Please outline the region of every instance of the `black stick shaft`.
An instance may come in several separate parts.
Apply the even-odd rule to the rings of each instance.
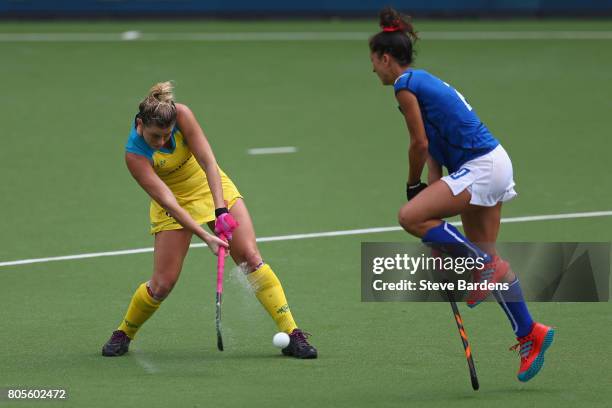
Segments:
[[[217,346],[219,351],[223,351],[224,350],[221,329],[221,293],[217,292],[216,295],[216,320],[217,342]]]
[[[452,291],[446,289],[446,293],[454,315],[455,321],[456,322],[463,345],[469,369],[472,387],[475,391],[479,389],[479,384],[474,363],[470,345],[468,341],[467,335],[463,326],[463,322],[455,300]]]

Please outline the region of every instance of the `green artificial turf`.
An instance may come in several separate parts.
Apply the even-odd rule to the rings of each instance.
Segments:
[[[531,303],[533,317],[558,329],[543,372],[526,385],[515,380],[519,357],[507,351],[515,339],[503,313],[494,302],[462,311],[474,352],[482,390],[471,391],[465,359],[449,306],[443,303],[360,303],[360,242],[415,240],[402,232],[383,233],[260,243],[261,252],[282,280],[297,323],[312,335],[321,357],[313,362],[282,358],[270,343],[276,328],[236,273],[229,270],[223,309],[226,351],[217,352],[214,325],[214,258],[206,249],[194,249],[188,256],[178,285],[156,315],[142,328],[127,357],[110,359],[100,357],[100,348],[119,322],[136,287],[151,276],[151,253],[0,267],[0,387],[68,388],[66,406],[229,407],[489,407],[605,407],[612,398],[609,371],[612,332],[611,303]],[[20,42],[0,41],[2,92],[2,157],[0,261],[149,247],[147,196],[129,176],[123,161],[124,145],[139,101],[155,81],[175,79],[177,100],[190,106],[200,121],[221,165],[242,191],[260,237],[396,225],[396,210],[403,204],[408,135],[390,88],[383,88],[371,68],[366,41],[308,41]],[[612,64],[611,40],[423,40],[418,47],[417,66],[438,75],[461,91],[512,157],[519,198],[505,206],[504,217],[612,210],[609,161]],[[122,22],[114,23],[0,23],[0,33],[98,32],[315,31],[373,32],[373,22]],[[611,217],[506,224],[501,228],[501,241],[610,241]],[[427,31],[612,30],[611,21],[416,22],[426,39]],[[297,146],[297,154],[248,156],[249,147]]]

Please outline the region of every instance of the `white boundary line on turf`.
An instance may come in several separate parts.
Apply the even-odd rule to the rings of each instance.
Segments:
[[[134,347],[132,347],[131,353],[134,357],[134,358],[141,367],[149,374],[155,374],[160,372],[160,369],[157,367],[146,358],[143,355],[138,349],[134,349]]]
[[[368,234],[399,231],[403,229],[398,226],[381,227],[357,229],[286,235],[258,238],[256,242],[266,242],[283,241],[318,238]],[[0,262],[0,267],[11,266],[58,261],[126,255],[153,252],[153,247],[143,248],[104,252],[90,253],[42,258],[26,259],[10,261]],[[596,211],[592,212],[568,213],[563,214],[541,215],[516,217],[502,218],[501,223],[512,223],[568,219],[587,218],[612,216],[612,211]],[[205,243],[196,243],[189,246],[193,248],[198,247],[204,247]],[[460,221],[451,222],[452,225],[461,225]]]
[[[371,36],[372,32],[226,32],[187,32],[149,33],[137,31],[115,32],[63,33],[0,33],[0,42],[111,42],[128,41],[132,42],[153,41],[234,42],[257,41],[365,41]],[[418,33],[423,40],[465,41],[482,40],[612,40],[612,31],[575,30],[554,31],[427,31]]]
[[[247,150],[247,154],[252,155],[282,154],[295,153],[299,150],[294,146],[281,146],[283,147],[278,147],[256,148],[251,148]]]

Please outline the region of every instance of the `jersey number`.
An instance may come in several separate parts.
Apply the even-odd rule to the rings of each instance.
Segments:
[[[451,87],[448,83],[444,82],[444,84],[454,90],[454,91],[464,104],[470,112],[473,108],[472,107],[467,101],[463,95],[455,89]]]
[[[453,180],[456,180],[466,175],[470,172],[470,170],[466,168],[460,168],[460,169],[453,173],[449,175]]]

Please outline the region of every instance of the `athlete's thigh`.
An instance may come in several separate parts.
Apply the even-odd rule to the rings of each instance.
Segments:
[[[411,218],[416,218],[423,221],[435,219],[441,219],[457,215],[463,212],[468,207],[471,196],[469,192],[465,190],[458,195],[454,196],[448,185],[443,180],[438,180],[419,193],[419,194],[403,206],[400,211],[412,214]]]
[[[153,281],[162,281],[173,284],[178,278],[187,252],[191,241],[192,233],[184,229],[159,231],[155,236],[154,255],[154,268]]]
[[[238,199],[234,204],[229,211],[238,222],[239,226],[234,230],[232,240],[230,243],[230,254],[237,265],[246,262],[251,270],[262,262],[256,242],[256,237],[251,217],[245,204],[243,199]],[[212,231],[214,231],[214,221],[207,224]]]
[[[492,207],[470,205],[468,209],[461,214],[462,223],[466,236],[471,242],[476,243],[486,251],[494,251],[494,247],[499,231],[500,224],[502,203],[499,203]]]

